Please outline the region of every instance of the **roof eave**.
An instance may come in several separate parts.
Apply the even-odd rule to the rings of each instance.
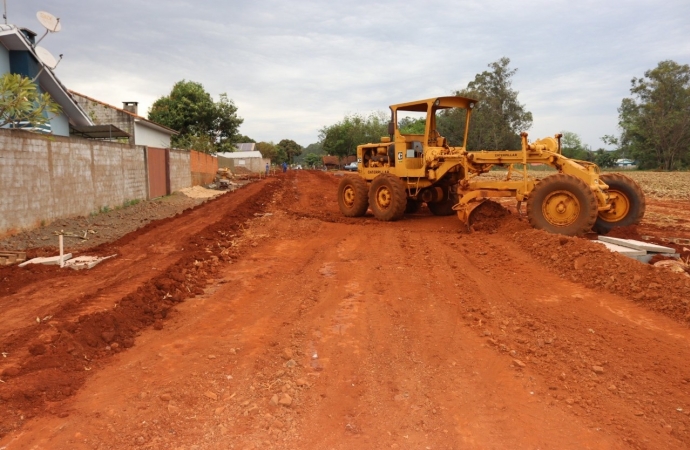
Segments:
[[[142,125],[173,136],[174,135],[179,135],[180,133],[176,131],[156,123],[147,120],[142,118],[134,118],[134,122]]]

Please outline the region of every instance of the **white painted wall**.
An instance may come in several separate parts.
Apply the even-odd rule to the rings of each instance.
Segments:
[[[69,120],[63,111],[60,115],[54,118],[50,121],[52,131],[54,135],[69,137]]]
[[[170,135],[166,133],[157,130],[151,127],[142,124],[142,122],[134,122],[134,145],[141,145],[159,148],[170,148]]]

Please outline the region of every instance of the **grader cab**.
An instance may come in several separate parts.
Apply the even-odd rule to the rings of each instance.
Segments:
[[[357,176],[345,176],[338,187],[338,199],[341,212],[348,217],[362,216],[370,208],[377,220],[392,221],[402,218],[404,214],[416,212],[424,202],[434,215],[457,215],[463,224],[470,225],[475,211],[489,198],[515,197],[519,211],[522,203],[526,202],[526,213],[532,227],[569,236],[583,234],[592,230],[604,234],[614,227],[637,224],[644,215],[645,201],[643,192],[633,180],[623,174],[601,174],[598,166],[589,162],[570,159],[562,155],[559,134],[529,143],[525,132],[521,134],[521,150],[467,151],[466,147],[471,115],[477,101],[469,98],[453,96],[434,98],[391,106],[391,119],[388,136],[378,142],[357,146],[358,169]],[[451,107],[466,110],[462,146],[451,146],[437,130],[437,116]],[[558,171],[537,181],[530,176],[527,169],[529,164],[545,164]],[[507,176],[501,180],[481,178],[495,166],[507,167]],[[408,115],[424,117],[424,128],[403,126]],[[512,179],[517,172],[523,175],[518,179]]]

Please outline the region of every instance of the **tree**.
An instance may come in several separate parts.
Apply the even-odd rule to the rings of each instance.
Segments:
[[[300,155],[302,152],[302,147],[294,141],[287,139],[283,139],[275,146],[279,154],[283,153],[286,157],[286,162],[291,163],[293,162],[294,157]]]
[[[356,147],[361,144],[373,142],[379,142],[381,137],[388,135],[388,116],[384,113],[380,112],[371,114],[367,117],[357,114],[345,116],[343,120],[335,124],[328,126],[322,128],[319,133],[320,142],[323,147],[323,151],[331,155],[335,155],[340,158],[356,154]]]
[[[245,135],[239,134],[237,134],[234,139],[234,143],[255,143],[257,142],[253,139]]]
[[[201,84],[197,82],[183,80],[176,83],[168,96],[164,96],[155,101],[148,114],[149,119],[180,132],[180,136],[173,136],[171,141],[173,146],[177,146],[182,148],[194,141],[190,136],[200,137],[205,136],[209,138],[215,151],[234,151],[234,144],[238,143],[243,136],[239,135],[238,130],[243,121],[237,114],[237,108],[225,93],[221,94],[218,102],[214,102],[210,94],[206,92]]]
[[[303,148],[301,155],[295,157],[294,162],[297,163],[301,163],[309,165],[306,160],[309,155],[315,155],[321,162],[321,156],[324,155],[323,147],[320,142],[310,144]],[[315,165],[321,165],[320,164]]]
[[[308,153],[305,158],[304,161],[307,166],[312,167],[321,166],[322,164],[322,156],[312,153]]]
[[[567,131],[561,131],[562,136],[561,141],[561,149],[563,155],[569,158],[586,161],[593,161],[594,158],[591,151],[586,145],[582,143],[581,138],[575,133]]]
[[[615,152],[606,150],[601,148],[595,152],[594,157],[594,163],[603,168],[610,168],[615,167],[616,163],[616,159]]]
[[[468,149],[478,150],[483,149],[489,150],[512,149],[521,148],[520,133],[529,129],[532,124],[532,113],[525,110],[525,106],[518,102],[518,92],[512,89],[512,83],[511,79],[518,70],[509,68],[510,58],[504,57],[497,61],[489,64],[491,70],[477,74],[465,89],[454,92],[458,96],[473,98],[479,101],[472,113],[472,121],[468,139]],[[439,131],[445,137],[454,145],[461,145],[464,134],[465,117],[466,111],[457,109],[452,109],[441,113],[437,119]]]
[[[415,119],[408,117],[404,117],[399,120],[398,127],[402,134],[419,134],[423,135],[425,132],[426,122],[425,118],[421,118]]]
[[[30,79],[19,74],[5,73],[0,79],[0,128],[8,125],[12,128],[39,129],[50,122],[52,118],[60,114],[62,108],[54,102],[48,93],[40,93],[36,84]]]
[[[619,125],[622,131],[619,141],[623,153],[628,154],[637,160],[642,168],[661,168],[665,170],[674,170],[690,165],[690,66],[678,64],[670,59],[659,63],[656,68],[645,72],[644,77],[632,79],[630,92],[632,97],[623,99],[619,110]]]
[[[275,144],[272,142],[263,142],[263,141],[256,144],[256,148],[261,154],[263,158],[269,159],[276,163],[277,150]]]

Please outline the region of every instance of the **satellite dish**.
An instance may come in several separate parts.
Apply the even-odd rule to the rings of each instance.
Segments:
[[[59,62],[59,61],[55,59],[53,55],[46,49],[42,47],[36,46],[34,50],[37,56],[43,65],[51,69],[55,68]]]
[[[47,67],[52,70],[54,70],[62,59],[63,56],[62,53],[57,61],[52,54],[46,49],[42,47],[34,46],[34,51],[37,57],[42,64],[40,71],[38,73],[32,80],[34,82],[39,78],[41,74],[45,69]]]
[[[61,26],[60,19],[49,13],[44,11],[39,11],[36,15],[39,22],[50,32],[58,32],[61,30]]]

